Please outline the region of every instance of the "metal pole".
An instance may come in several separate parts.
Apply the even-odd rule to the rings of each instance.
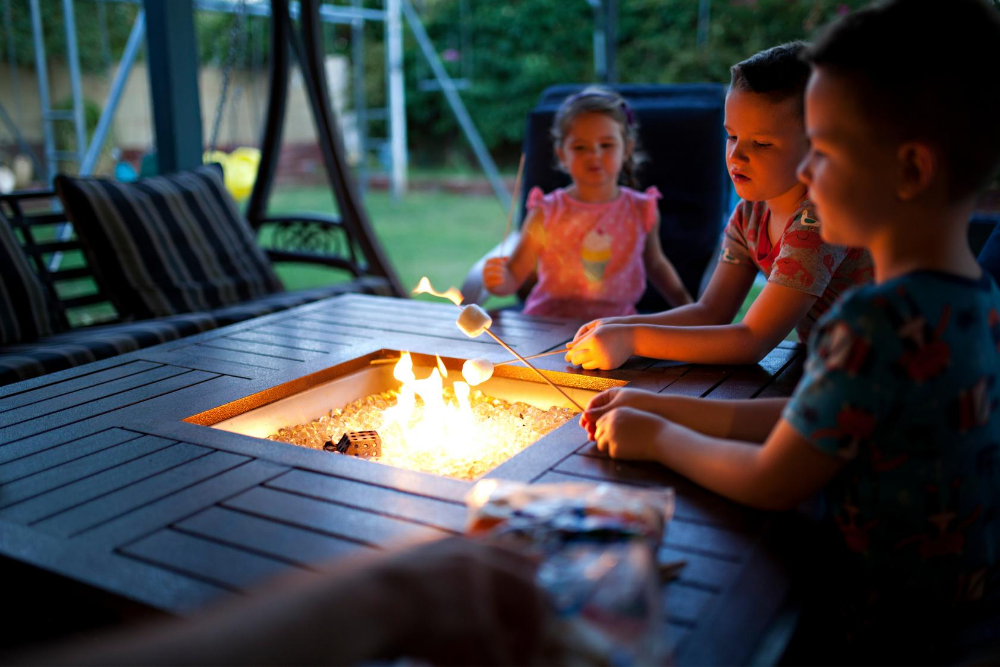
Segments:
[[[609,84],[617,83],[616,53],[617,55],[617,21],[618,5],[617,0],[604,0],[605,10],[605,81]]]
[[[593,39],[594,78],[605,83],[607,79],[607,38],[605,28],[605,15],[602,0],[588,0],[588,4],[592,7],[594,20]]]
[[[12,10],[10,0],[4,0],[5,14],[5,27],[8,56],[11,71],[12,91],[15,101],[15,111],[18,124],[23,122],[23,117],[21,105],[21,97],[19,87],[18,65],[16,59]]]
[[[80,175],[89,175],[95,166],[108,134],[122,94],[136,57],[141,46],[145,31],[145,9],[140,9],[137,14],[110,89],[108,99],[105,105],[92,138],[80,166]]]
[[[391,155],[391,186],[393,199],[399,199],[407,190],[407,151],[404,80],[403,75],[403,45],[401,13],[401,0],[387,0],[385,31],[387,48],[386,67],[388,108],[389,106],[389,131]]]
[[[43,140],[46,160],[43,172],[46,182],[51,184],[54,173],[53,157],[55,152],[54,139],[49,116],[51,112],[48,83],[46,57],[39,0],[30,0],[30,6],[36,66],[36,73],[39,89],[39,97],[42,116]]]
[[[359,162],[356,167],[357,177],[360,189],[364,192],[368,185],[367,161],[368,151],[368,120],[365,84],[364,27],[364,19],[357,18],[352,21],[351,27],[352,33],[352,60],[353,90],[356,134],[358,143]],[[362,0],[352,0],[355,8],[360,8]]]
[[[83,98],[80,67],[73,0],[63,0],[64,24],[65,28],[72,97],[73,117],[76,139],[76,155],[78,161],[82,159],[87,141],[83,105]]]
[[[708,39],[709,24],[710,18],[710,8],[711,0],[699,0],[697,31],[697,43],[698,47],[702,47],[706,46]]]
[[[496,196],[506,211],[512,204],[512,199],[495,165],[461,99],[451,78],[445,69],[409,0],[398,0],[401,4],[404,15],[419,45],[423,56],[430,66],[447,100],[489,181]]]

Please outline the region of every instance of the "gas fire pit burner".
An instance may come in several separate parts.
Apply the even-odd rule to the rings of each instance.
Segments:
[[[360,399],[307,423],[286,427],[268,436],[269,439],[306,447],[350,454],[389,465],[468,480],[475,479],[508,459],[574,417],[575,412],[563,407],[538,408],[521,402],[509,402],[474,390],[468,394],[470,413],[462,415],[454,389],[445,388],[442,403],[447,414],[439,414],[441,406],[429,406],[418,399],[411,417],[402,422],[395,420],[393,411],[400,407],[401,390],[389,390]],[[359,449],[354,444],[358,432],[376,431],[381,441],[380,451]],[[336,444],[345,441],[352,444],[353,449],[341,448]]]

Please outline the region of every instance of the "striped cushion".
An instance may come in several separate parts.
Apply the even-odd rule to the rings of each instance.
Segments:
[[[52,336],[32,344],[11,345],[0,348],[0,386],[93,362],[214,329],[219,325],[210,313],[192,313],[162,319],[111,325],[77,330]]]
[[[239,303],[282,290],[281,284],[224,186],[220,165],[204,165],[189,171],[150,178],[127,184],[102,179],[56,176],[55,185],[69,217],[83,241],[96,276],[123,314],[141,319],[208,310]]]
[[[52,336],[33,344],[11,345],[0,347],[0,386],[58,371],[148,347],[286,309],[299,305],[349,292],[358,292],[387,295],[390,289],[383,278],[363,277],[350,282],[311,289],[268,295],[247,303],[226,307],[207,313],[183,314],[167,318],[81,329]]]
[[[0,213],[0,345],[31,341],[51,334],[54,330],[44,289],[37,276],[31,268],[7,219]]]

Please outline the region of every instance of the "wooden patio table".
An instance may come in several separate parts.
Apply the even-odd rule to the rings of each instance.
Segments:
[[[385,350],[406,350],[461,359],[484,356],[499,360],[508,357],[489,337],[469,339],[455,327],[456,308],[449,304],[353,295],[344,295],[99,362],[0,388],[0,554],[145,608],[183,614],[291,568],[302,568],[355,550],[385,547],[398,541],[462,532],[466,516],[463,498],[470,483],[213,429],[185,419],[228,404],[246,407],[322,381],[331,371],[367,367],[369,359]],[[640,487],[668,485],[676,488],[677,508],[661,549],[660,561],[687,560],[678,578],[664,585],[665,631],[677,665],[763,663],[777,658],[790,582],[789,565],[781,550],[784,528],[779,518],[735,505],[658,466],[612,461],[596,451],[574,420],[491,471],[487,476],[531,482],[608,481]],[[615,372],[590,372],[568,367],[559,355],[537,360],[541,368],[568,373],[582,384],[611,379],[663,393],[724,398],[788,396],[801,374],[802,349],[786,342],[757,365],[737,367],[686,365],[635,358]],[[580,322],[502,312],[492,329],[525,356],[557,348],[571,338]]]

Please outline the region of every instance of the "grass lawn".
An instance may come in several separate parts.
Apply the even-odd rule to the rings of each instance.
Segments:
[[[506,214],[494,197],[436,192],[410,192],[400,202],[394,202],[387,191],[371,191],[365,195],[365,204],[377,236],[387,253],[404,287],[412,289],[423,275],[428,276],[436,289],[443,290],[450,286],[460,287],[472,265],[502,239],[506,222]],[[336,213],[332,197],[324,187],[282,189],[275,192],[270,201],[269,213],[306,212]],[[279,266],[279,275],[289,289],[326,284],[336,274],[323,268]]]

